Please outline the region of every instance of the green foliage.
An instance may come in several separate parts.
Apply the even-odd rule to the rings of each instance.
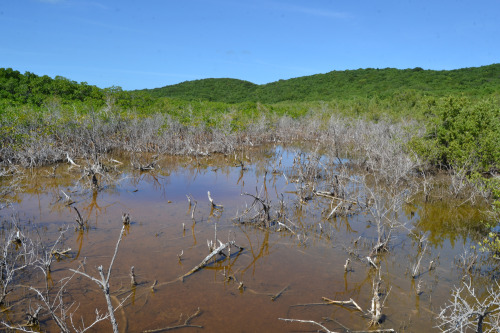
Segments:
[[[498,143],[500,131],[500,107],[497,100],[491,98],[482,100],[476,102],[464,97],[460,98],[450,97],[440,101],[436,111],[436,116],[433,120],[433,125],[429,131],[428,142],[429,146],[436,148],[439,162],[445,165],[466,167],[480,171],[496,170],[500,164],[500,147]]]
[[[500,130],[500,63],[494,65],[450,71],[432,71],[419,68],[400,70],[390,68],[337,71],[259,85],[245,81],[230,79],[211,79],[191,81],[152,90],[126,91],[116,86],[104,89],[89,85],[85,82],[78,83],[60,76],[52,78],[27,72],[23,74],[9,68],[0,70],[0,116],[5,127],[4,133],[15,124],[24,126],[26,113],[42,113],[46,116],[58,111],[67,114],[69,119],[76,113],[85,114],[94,109],[103,109],[107,112],[129,113],[139,117],[160,113],[165,114],[184,125],[202,125],[208,127],[226,126],[232,131],[242,130],[263,116],[272,122],[283,116],[306,119],[312,114],[326,122],[332,113],[356,118],[360,117],[374,121],[385,120],[416,119],[426,125],[428,131],[425,137],[413,136],[407,147],[417,153],[421,160],[437,165],[465,167],[472,172],[498,171],[500,161],[500,146],[497,142]],[[17,136],[6,135],[11,139]]]
[[[365,69],[338,71],[278,81],[262,85],[258,85],[245,81],[230,79],[208,79],[184,82],[174,85],[144,91],[155,97],[173,97],[186,100],[196,100],[217,101],[229,103],[237,103],[247,101],[266,103],[276,103],[286,101],[302,102],[307,101],[320,101],[341,100],[357,98],[370,99],[376,97],[382,99],[397,100],[411,107],[415,106],[423,96],[429,96],[442,97],[450,95],[463,95],[479,97],[491,95],[500,90],[500,64],[447,71],[424,70],[419,68],[401,70],[392,68],[378,69]]]
[[[54,79],[47,76],[38,76],[29,72],[23,74],[10,68],[0,68],[0,97],[3,105],[25,105],[42,106],[48,98],[56,97],[60,98],[62,102],[68,103],[81,102],[86,102],[90,100],[98,101],[102,102],[104,95],[102,90],[94,86],[89,86],[86,82],[78,83],[57,75]]]
[[[236,103],[253,100],[248,97],[253,95],[257,85],[247,81],[226,78],[216,79],[211,78],[199,80],[182,82],[178,84],[149,90],[142,90],[154,97],[166,97],[177,98],[189,101],[197,100],[222,102],[229,103]]]

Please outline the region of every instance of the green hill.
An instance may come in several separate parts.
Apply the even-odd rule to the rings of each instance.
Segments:
[[[338,71],[278,81],[262,85],[257,85],[250,82],[232,79],[208,79],[184,82],[160,88],[142,90],[156,97],[173,97],[186,100],[203,100],[225,102],[230,103],[251,102],[274,103],[284,101],[311,101],[341,99],[347,99],[355,97],[374,97],[387,98],[400,93],[409,91],[438,97],[453,94],[462,94],[472,96],[484,96],[500,91],[500,63],[486,66],[445,71],[426,70],[419,68],[401,70],[392,68],[378,69],[365,69]]]
[[[154,97],[166,97],[177,98],[185,100],[200,100],[217,101],[229,103],[236,103],[249,100],[249,96],[253,96],[258,85],[250,82],[236,79],[224,78],[216,79],[211,78],[199,80],[188,81],[177,84],[149,90],[143,90],[148,92]]]
[[[85,82],[79,83],[60,76],[53,78],[28,72],[22,74],[17,70],[0,68],[0,107],[26,105],[42,106],[52,101],[67,105],[77,103],[103,105],[112,96],[112,100],[121,107],[145,110],[159,103],[162,97],[188,102],[218,102],[234,104],[241,103],[257,103],[272,104],[281,102],[350,101],[354,99],[373,99],[397,101],[410,99],[414,100],[420,96],[440,97],[452,95],[461,95],[477,98],[500,93],[500,63],[486,66],[445,71],[425,70],[418,68],[401,70],[392,68],[380,69],[365,69],[338,71],[301,77],[259,85],[246,81],[227,78],[212,78],[185,82],[160,88],[129,91],[124,91],[119,87],[112,87],[104,89],[89,85]]]

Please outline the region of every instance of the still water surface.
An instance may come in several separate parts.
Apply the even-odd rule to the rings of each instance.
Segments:
[[[160,159],[158,167],[154,171],[142,172],[129,168],[128,156],[114,156],[125,163],[117,167],[120,172],[115,181],[100,191],[93,191],[74,184],[82,174],[66,165],[60,165],[52,176],[52,167],[34,170],[24,180],[25,192],[17,194],[14,206],[0,211],[2,219],[9,219],[14,210],[23,223],[31,223],[43,232],[43,237],[53,241],[57,238],[58,230],[66,225],[72,226],[65,236],[64,246],[71,247],[71,257],[54,264],[53,280],[70,275],[66,268],[75,268],[85,258],[87,273],[97,276],[96,266],[101,265],[107,268],[122,226],[121,216],[124,211],[130,213],[132,222],[121,243],[111,277],[111,291],[116,300],[131,294],[124,307],[116,313],[120,331],[137,332],[181,324],[199,308],[201,313],[189,322],[204,328],[183,328],[187,331],[230,332],[273,332],[314,331],[318,328],[308,324],[286,323],[277,318],[293,318],[323,322],[331,331],[369,330],[369,318],[351,308],[322,304],[322,297],[340,301],[352,299],[366,311],[371,307],[373,269],[362,258],[368,254],[375,237],[369,215],[363,213],[326,220],[317,210],[319,197],[300,205],[294,195],[298,187],[280,173],[272,173],[281,157],[280,171],[286,174],[293,161],[295,150],[278,147],[263,147],[240,154],[237,158],[221,156],[197,159],[166,157]],[[428,235],[429,245],[422,261],[422,273],[416,281],[409,273],[418,253],[417,243],[402,230],[392,239],[390,252],[383,256],[381,273],[385,320],[380,327],[410,332],[436,331],[434,318],[448,298],[452,287],[459,284],[463,271],[456,267],[455,260],[469,246],[465,231],[462,235],[456,225],[471,223],[479,218],[478,212],[468,206],[457,209],[442,202],[424,205],[415,201],[402,210],[400,220]],[[288,217],[298,226],[296,232],[269,230],[236,223],[232,219],[252,203],[252,198],[240,194],[247,192],[255,194],[257,190],[266,192],[274,205],[282,195],[291,213]],[[78,276],[71,284],[67,292],[79,307],[77,314],[91,323],[96,307],[105,310],[104,298],[96,285]],[[213,240],[216,227],[218,240],[233,240],[244,249],[241,253],[233,249],[230,258],[218,260],[181,281],[177,279],[200,263],[208,255],[207,240]],[[75,212],[72,206],[78,207],[91,229],[81,233],[73,231]],[[206,192],[211,192],[214,201],[224,207],[222,211],[213,213]],[[187,198],[188,193],[198,202],[193,220]],[[63,190],[76,202],[69,207],[59,198]],[[131,265],[135,267],[137,286],[131,289],[129,273]],[[351,260],[351,270],[346,273],[343,268],[347,258]],[[245,161],[246,171],[235,164],[238,159]],[[110,329],[109,323],[103,323],[96,331]],[[430,260],[435,261],[435,269],[427,271]]]

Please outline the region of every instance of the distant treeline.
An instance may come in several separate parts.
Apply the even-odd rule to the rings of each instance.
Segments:
[[[278,81],[262,85],[257,85],[247,81],[226,78],[189,81],[160,88],[131,91],[124,91],[119,86],[102,89],[83,82],[79,83],[60,76],[53,78],[46,75],[41,76],[28,72],[22,74],[18,71],[8,68],[0,68],[0,107],[7,104],[14,105],[26,104],[40,106],[48,100],[55,99],[62,103],[87,102],[102,104],[111,96],[123,107],[149,107],[159,98],[172,98],[187,101],[205,101],[229,103],[243,103],[248,102],[272,104],[282,102],[305,102],[378,98],[383,100],[417,98],[423,96],[442,97],[452,95],[475,97],[489,96],[500,92],[500,63],[486,66],[445,71],[424,70],[419,68],[401,70],[392,68],[380,69],[365,69],[338,71]]]
[[[77,105],[82,104],[99,106],[104,104],[106,100],[112,97],[115,101],[119,101],[121,106],[128,107],[138,106],[143,107],[152,104],[152,97],[145,93],[124,91],[119,87],[111,87],[102,89],[84,82],[79,83],[58,75],[54,79],[46,75],[40,76],[30,72],[21,73],[10,68],[0,68],[0,111],[7,106],[17,106],[26,105],[35,107],[54,103],[63,105],[68,104]]]
[[[350,99],[355,97],[368,98],[376,97],[384,99],[398,95],[412,93],[440,97],[450,95],[462,94],[470,96],[483,96],[500,92],[500,63],[487,66],[444,71],[426,70],[418,68],[401,70],[392,68],[378,69],[365,69],[338,71],[301,77],[259,85],[246,81],[224,78],[189,81],[160,88],[142,90],[156,97],[172,97],[187,100],[201,100],[231,103],[251,102],[272,103],[287,101],[326,101],[342,99]]]
[[[417,124],[426,128],[424,136],[415,136],[408,147],[422,159],[436,166],[459,167],[471,172],[475,170],[498,173],[500,169],[500,146],[497,141],[500,136],[500,63],[488,66],[447,71],[431,71],[418,68],[406,70],[388,69],[367,69],[320,74],[260,85],[233,79],[210,79],[186,82],[153,90],[125,91],[118,87],[102,89],[83,82],[79,83],[59,76],[52,78],[27,72],[23,74],[13,69],[0,69],[0,159],[3,150],[24,146],[35,136],[54,132],[54,126],[76,126],[99,114],[104,122],[119,119],[124,122],[152,116],[160,116],[191,129],[197,127],[209,131],[223,128],[226,133],[241,133],[259,124],[268,131],[273,131],[277,124],[288,119],[303,121],[317,121],[321,124],[327,124],[332,115],[366,119],[375,122],[384,121],[417,120]],[[53,118],[58,120],[56,125],[49,120]]]

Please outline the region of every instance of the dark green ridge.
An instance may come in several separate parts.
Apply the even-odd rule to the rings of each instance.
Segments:
[[[0,68],[0,105],[35,105],[40,106],[47,103],[47,99],[53,98],[60,104],[67,104],[77,102],[102,104],[111,94],[124,107],[146,107],[159,98],[164,97],[187,101],[205,101],[231,103],[256,102],[264,103],[325,101],[338,100],[351,100],[355,98],[374,98],[385,99],[400,95],[414,95],[440,97],[452,95],[460,95],[472,97],[483,97],[500,93],[500,63],[486,66],[440,71],[417,68],[403,70],[390,68],[380,69],[363,69],[338,71],[295,78],[259,85],[246,81],[227,78],[216,78],[188,81],[160,88],[129,91],[124,91],[119,86],[102,89],[83,82],[79,83],[60,76],[53,78],[46,75],[41,76],[28,72],[23,74],[10,68]]]
[[[349,99],[355,97],[373,97],[386,98],[404,91],[412,91],[420,94],[438,97],[457,94],[472,96],[483,96],[492,94],[500,91],[500,63],[487,66],[440,71],[417,68],[400,70],[392,68],[378,69],[364,69],[337,71],[283,80],[261,85],[257,85],[247,81],[223,78],[219,79],[207,79],[184,82],[159,88],[141,90],[155,97],[168,97],[186,100],[201,100],[231,103],[250,102],[273,103],[285,101],[312,101],[340,99]]]

